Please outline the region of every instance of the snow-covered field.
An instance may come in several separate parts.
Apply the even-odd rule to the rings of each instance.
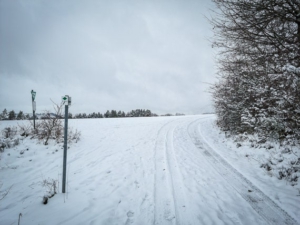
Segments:
[[[214,125],[214,115],[200,115],[198,116],[142,118],[97,119],[69,120],[69,126],[79,129],[82,134],[80,142],[71,144],[68,151],[67,194],[61,193],[63,151],[62,144],[51,143],[45,146],[27,138],[21,141],[20,145],[10,149],[1,154],[0,167],[0,180],[3,184],[2,192],[13,185],[7,196],[0,201],[0,224],[7,225],[17,224],[20,215],[20,225],[53,224],[105,224],[110,225],[119,224],[154,225],[175,224],[179,225],[190,224],[300,224],[300,207],[299,184],[293,187],[260,168],[260,157],[267,157],[263,150],[237,147],[223,136]],[[41,183],[46,179],[59,180],[59,193],[52,197],[46,205],[42,204],[42,199],[47,190]],[[0,128],[17,125],[17,121],[0,121]]]

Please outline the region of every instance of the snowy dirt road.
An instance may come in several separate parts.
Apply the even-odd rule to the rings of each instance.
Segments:
[[[292,217],[247,178],[242,172],[235,169],[235,165],[228,163],[212,146],[206,137],[204,121],[213,120],[214,116],[206,115],[197,116],[153,118],[112,119],[102,120],[71,120],[71,125],[82,131],[82,140],[77,144],[72,146],[68,152],[68,195],[58,194],[51,199],[47,205],[42,205],[33,187],[42,192],[37,184],[39,178],[36,174],[61,178],[62,151],[55,154],[48,154],[44,164],[33,165],[31,160],[29,173],[28,165],[23,162],[15,165],[17,170],[2,169],[1,180],[6,180],[8,185],[17,183],[23,188],[12,190],[10,194],[14,196],[5,198],[1,206],[0,217],[5,222],[0,224],[13,224],[18,214],[22,213],[22,224],[125,224],[150,225],[239,224],[298,224],[296,220]],[[13,164],[11,157],[4,156],[1,163]],[[40,160],[46,154],[38,153],[34,155]]]
[[[191,121],[187,120],[172,122],[164,125],[158,133],[154,157],[155,165],[155,178],[154,199],[155,205],[154,224],[267,224],[297,224],[296,221],[277,205],[261,191],[223,159],[209,145],[201,132],[201,119]]]

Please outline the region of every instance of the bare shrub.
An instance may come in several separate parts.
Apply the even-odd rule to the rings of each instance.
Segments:
[[[47,204],[48,203],[48,199],[53,197],[57,192],[58,181],[50,178],[46,179],[44,179],[41,183],[42,187],[46,188],[46,192],[47,192],[43,197],[43,204]]]
[[[4,142],[5,141],[0,140],[0,153],[4,152],[4,149],[6,146]]]
[[[25,136],[26,137],[30,135],[31,131],[31,124],[29,123],[27,124],[18,124],[19,130],[21,136]]]
[[[21,139],[17,138],[13,140],[13,145],[15,146],[19,145],[20,141],[20,140]]]
[[[277,176],[279,180],[283,179],[287,180],[292,186],[296,185],[299,177],[297,173],[298,172],[298,168],[296,167],[291,166],[289,167],[282,167],[280,168]]]
[[[17,132],[17,128],[15,127],[7,127],[2,130],[2,135],[3,133],[4,138],[11,138],[11,139],[15,136]]]
[[[53,114],[49,112],[51,111],[46,111],[45,116],[37,123],[36,124],[36,129],[34,130],[34,134],[37,135],[38,139],[43,140],[44,145],[48,145],[48,141],[52,138],[58,141],[59,143],[59,140],[62,136],[63,132],[62,117],[62,108],[63,104],[62,103],[59,105],[55,103],[53,103],[54,105],[54,109],[55,113]]]
[[[11,141],[12,140],[6,139],[4,143],[5,143],[6,148],[11,148],[13,146]]]
[[[57,143],[62,142],[63,140],[64,131],[62,111],[63,111],[63,103],[59,104],[57,104],[53,102],[54,106],[54,109],[55,113],[50,113],[50,111],[47,111],[40,121],[36,123],[36,128],[33,132],[37,137],[38,139],[43,141],[44,145],[48,145],[49,140],[52,139],[56,140]],[[71,129],[69,129],[68,136],[68,141],[69,143],[74,141],[77,143],[80,139],[81,134],[77,129],[74,131]]]
[[[53,195],[54,195],[58,192],[56,192],[57,188],[57,185],[58,181],[50,178],[46,179],[45,178],[42,182],[42,186],[46,188],[48,193],[48,194]]]
[[[74,141],[75,141],[76,144],[80,139],[81,135],[81,132],[76,129],[74,132],[72,129],[69,129],[68,136],[68,142],[70,143]]]
[[[5,147],[6,148],[10,148],[13,147],[17,145],[19,145],[20,141],[19,138],[16,138],[17,131],[18,131],[17,127],[7,127],[2,130],[2,137],[0,139],[0,152],[4,152]]]

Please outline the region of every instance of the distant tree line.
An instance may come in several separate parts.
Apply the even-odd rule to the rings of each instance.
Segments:
[[[124,111],[118,110],[120,111],[114,110],[108,110],[104,113],[103,114],[99,112],[87,113],[79,113],[74,115],[71,113],[67,116],[71,119],[78,119],[99,118],[114,118],[135,117],[155,117],[160,115],[151,112],[151,110],[145,109],[135,109],[137,110],[132,110],[126,113]],[[8,112],[5,108],[1,114],[0,112],[0,120],[28,120],[33,119],[33,118],[32,114],[24,113],[22,112],[24,111],[19,111],[19,113],[15,113],[14,109]],[[54,113],[47,112],[40,114],[36,114],[36,119],[63,118],[65,118],[60,114],[61,115],[57,115]],[[176,113],[175,115],[168,113],[160,116],[183,116],[184,114],[180,113]]]
[[[120,111],[114,110],[107,110],[105,113],[95,112],[89,114],[87,113],[81,113],[73,115],[72,113],[69,113],[69,118],[72,119],[77,119],[98,118],[112,118],[133,117],[150,117],[159,116],[156,114],[151,112],[150,110],[146,109],[136,109],[126,113],[124,111],[118,110]],[[23,120],[28,119],[26,120],[33,119],[33,118],[32,114],[26,114],[22,112],[24,111],[19,111],[19,113],[17,113],[13,110],[12,110],[8,112],[5,108],[2,113],[0,115],[0,120]],[[54,118],[63,118],[63,116],[59,115],[55,115],[54,113],[46,112],[47,113],[40,114],[36,114],[36,118],[39,119],[43,119],[51,117]]]
[[[0,120],[21,120],[30,119],[30,115],[28,114],[24,114],[23,111],[19,111],[19,113],[17,113],[13,110],[12,110],[8,112],[7,109],[4,109],[0,115]]]
[[[113,118],[132,117],[149,117],[158,116],[157,114],[153,113],[149,110],[141,109],[138,109],[134,110],[130,110],[132,111],[125,113],[124,111],[118,110],[120,111],[114,110],[108,110],[103,114],[99,112],[95,113],[97,112],[89,113],[91,114],[83,113],[75,114],[74,116],[69,114],[69,118],[83,119],[86,118]]]

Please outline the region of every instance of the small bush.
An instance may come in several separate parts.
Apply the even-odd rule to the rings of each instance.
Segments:
[[[2,132],[2,133],[5,139],[6,137],[6,139],[11,138],[11,139],[16,135],[17,131],[17,128],[15,127],[7,127],[3,129]]]
[[[261,164],[261,168],[265,168],[267,171],[271,171],[272,170],[271,166],[267,163],[263,164]]]
[[[73,141],[75,141],[76,144],[80,139],[81,135],[81,132],[76,129],[74,132],[72,129],[69,129],[68,136],[68,142],[71,143]]]
[[[59,143],[63,133],[63,127],[61,117],[62,119],[62,108],[63,104],[58,105],[54,103],[54,107],[55,113],[53,114],[49,112],[51,111],[46,111],[46,113],[41,120],[37,122],[35,128],[32,132],[38,139],[43,141],[44,145],[48,145],[48,143],[50,139],[55,139]]]
[[[23,136],[28,137],[31,132],[31,126],[28,122],[28,124],[20,124],[22,125],[18,124],[18,125],[21,136]]]
[[[43,197],[43,204],[47,204],[50,197],[51,199],[56,193],[57,195],[57,191],[58,181],[50,178],[46,179],[45,179],[41,182],[42,188],[43,186],[46,190],[46,194]]]
[[[17,138],[13,140],[13,145],[15,146],[19,145],[20,142],[19,138]]]
[[[0,152],[4,152],[5,146],[6,148],[6,143],[5,145],[4,141],[0,140]]]

